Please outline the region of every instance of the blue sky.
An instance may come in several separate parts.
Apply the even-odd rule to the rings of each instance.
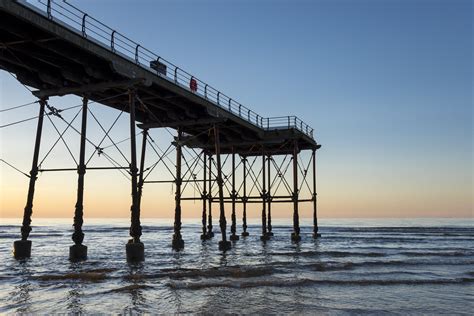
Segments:
[[[450,0],[408,0],[259,1],[74,1],[70,2],[153,51],[178,65],[264,116],[297,115],[314,128],[317,139],[323,146],[319,154],[319,194],[323,216],[452,216],[472,216],[473,162],[473,106],[472,1]],[[14,93],[7,91],[6,74],[2,73],[2,100],[14,98]]]
[[[376,155],[380,145],[409,147],[413,149],[440,144],[470,153],[470,133],[472,126],[472,6],[470,1],[337,1],[125,1],[75,1],[88,12],[93,12],[109,25],[114,26],[145,46],[173,61],[264,115],[278,115],[295,114],[304,118],[315,127],[321,142],[331,147],[346,137],[354,137],[350,149],[360,148]]]

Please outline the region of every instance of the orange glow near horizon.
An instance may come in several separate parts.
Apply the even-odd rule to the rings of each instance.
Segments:
[[[320,218],[339,218],[360,217],[375,218],[384,217],[388,218],[419,217],[456,217],[467,218],[472,217],[472,205],[471,194],[455,189],[434,194],[432,190],[420,188],[416,191],[411,187],[384,192],[376,187],[344,187],[331,182],[319,185],[318,196],[318,214]],[[88,172],[86,176],[84,211],[84,218],[129,218],[131,201],[130,188],[125,179],[115,176],[105,182],[97,173]],[[33,211],[33,218],[73,218],[76,195],[76,174],[61,175],[52,173],[43,176],[37,181]],[[174,213],[174,193],[170,184],[164,185],[145,185],[142,202],[141,214],[142,218],[172,218]],[[1,207],[0,218],[18,218],[23,216],[23,208],[25,204],[28,184],[28,179],[19,178],[17,174],[8,174],[17,181],[2,182],[0,199]],[[202,201],[182,201],[182,218],[200,218],[202,210]],[[292,203],[273,203],[271,215],[275,218],[286,218],[291,219],[293,210]],[[248,204],[248,218],[260,218],[261,204]],[[300,217],[307,218],[312,217],[312,203],[300,203]],[[237,219],[241,219],[242,205],[237,203]],[[216,219],[218,212],[218,204],[213,204],[213,214]],[[230,204],[226,204],[226,214],[230,217]]]

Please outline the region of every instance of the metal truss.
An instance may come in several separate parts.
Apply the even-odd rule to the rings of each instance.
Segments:
[[[82,245],[84,234],[82,230],[83,220],[84,180],[86,170],[119,170],[130,183],[132,199],[130,210],[131,217],[130,234],[131,238],[126,248],[128,260],[144,260],[144,247],[140,239],[142,232],[140,220],[141,199],[143,194],[143,187],[156,183],[170,183],[174,188],[175,203],[174,230],[171,244],[176,251],[185,247],[181,233],[182,201],[200,201],[202,205],[202,229],[201,240],[214,238],[213,223],[213,205],[217,205],[220,234],[219,249],[225,251],[231,248],[231,243],[228,239],[225,205],[231,206],[230,240],[235,242],[240,238],[237,227],[237,213],[242,212],[242,227],[241,236],[248,236],[247,216],[249,204],[261,205],[261,240],[265,241],[273,237],[272,216],[272,203],[293,203],[293,232],[290,238],[296,242],[301,240],[299,222],[299,203],[308,202],[313,204],[313,215],[314,237],[318,237],[316,181],[316,149],[312,149],[309,158],[302,155],[296,139],[287,141],[282,147],[292,143],[293,153],[267,148],[263,145],[255,145],[247,152],[237,152],[233,146],[231,152],[221,154],[220,133],[222,126],[219,122],[210,123],[205,131],[196,135],[186,135],[179,126],[174,130],[163,126],[174,139],[166,148],[161,148],[148,127],[136,132],[136,110],[139,109],[143,118],[154,121],[153,129],[160,128],[160,121],[139,97],[132,86],[128,90],[128,104],[124,104],[114,121],[106,128],[88,106],[89,102],[85,92],[81,108],[68,122],[61,114],[62,110],[54,108],[48,104],[48,96],[42,96],[39,101],[40,109],[27,199],[21,231],[22,237],[21,242],[27,242],[31,229],[31,219],[35,185],[38,172],[69,171],[77,171],[78,177],[77,197],[74,215],[74,231],[72,237],[74,244],[69,251],[71,260],[86,259],[88,248]],[[42,168],[43,163],[55,147],[61,141],[75,164],[75,168]],[[43,117],[47,117],[59,136],[40,161],[39,154],[43,124]],[[129,137],[116,143],[109,134],[126,109],[130,114],[130,130]],[[88,116],[92,117],[104,134],[97,144],[87,138],[87,122]],[[80,135],[80,150],[77,160],[64,137],[69,129]],[[205,135],[209,142],[203,150],[188,145],[193,139]],[[88,167],[89,162],[97,155],[105,158],[111,166],[97,167]],[[130,155],[128,158],[118,145],[130,141]],[[137,159],[137,138],[142,134],[140,160]],[[86,143],[94,147],[93,153],[86,159],[85,153]],[[55,117],[67,125],[61,131],[51,117]],[[80,131],[72,125],[82,112]],[[125,163],[121,163],[109,153],[114,150]],[[167,172],[155,178],[158,165]],[[147,159],[152,162],[147,165],[146,155],[148,147],[152,155]],[[112,144],[104,146],[106,140]]]

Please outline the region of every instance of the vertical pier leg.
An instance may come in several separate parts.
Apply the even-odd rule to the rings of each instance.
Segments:
[[[262,219],[262,234],[260,238],[261,240],[266,241],[264,240],[269,240],[269,236],[267,233],[266,205],[267,201],[266,183],[267,179],[266,178],[266,157],[264,153],[262,153],[262,195],[261,193],[262,199],[262,215],[261,213]]]
[[[241,235],[244,237],[249,236],[249,234],[247,231],[247,216],[246,212],[247,206],[247,191],[246,184],[247,168],[246,164],[247,162],[247,158],[243,156],[242,164],[243,162],[243,195],[242,199],[243,209],[243,231]]]
[[[226,234],[226,222],[224,204],[223,181],[222,176],[220,150],[220,143],[219,128],[216,126],[214,126],[215,140],[216,161],[217,167],[217,181],[219,192],[220,221],[219,220],[222,237],[222,239],[219,243],[219,249],[223,251],[229,250],[231,247],[230,241],[227,241]]]
[[[132,199],[131,212],[131,219],[130,236],[132,237],[128,242],[126,246],[127,261],[144,261],[144,246],[140,239],[142,232],[142,228],[140,222],[140,209],[138,200],[137,165],[136,153],[135,118],[135,91],[129,89],[129,100],[130,122],[131,155],[131,159],[130,166]]]
[[[138,200],[137,204],[139,209],[141,209],[141,203],[144,180],[143,175],[144,177],[146,147],[148,135],[148,130],[147,128],[143,130],[142,135],[143,135],[142,142],[141,157],[140,162],[140,166],[138,184]]]
[[[44,115],[47,98],[41,98],[39,102],[40,107],[37,126],[36,137],[33,156],[32,167],[30,174],[29,186],[26,205],[24,209],[24,213],[21,231],[21,240],[14,241],[14,257],[17,259],[27,258],[31,256],[31,241],[27,239],[31,231],[31,220],[35,187],[38,171],[38,162],[42,131]]]
[[[237,235],[236,234],[236,215],[235,211],[236,205],[236,200],[235,179],[235,152],[233,148],[232,150],[232,180],[231,178],[232,184],[232,190],[231,194],[232,194],[231,198],[232,202],[232,209],[231,218],[232,222],[231,227],[231,234],[230,239],[231,241],[235,241],[239,240],[239,236]]]
[[[212,154],[209,154],[208,176],[209,180],[209,184],[208,205],[208,212],[209,210],[208,217],[208,230],[207,232],[208,238],[213,238],[214,236],[212,221],[212,198],[213,200],[212,191]]]
[[[84,186],[84,177],[86,172],[85,157],[85,149],[87,121],[88,107],[87,109],[88,102],[88,98],[83,96],[82,117],[81,131],[79,164],[77,169],[78,177],[77,200],[75,207],[74,225],[74,231],[72,238],[75,244],[69,248],[69,260],[74,261],[87,260],[87,247],[82,244],[84,238],[84,234],[82,230],[83,220],[83,208]]]
[[[313,149],[312,154],[312,160],[313,166],[312,164],[313,170],[313,198],[312,196],[313,202],[313,238],[317,238],[322,236],[318,233],[318,229],[317,208],[317,202],[316,181],[316,149]]]
[[[299,242],[301,240],[300,233],[299,221],[298,206],[298,164],[298,147],[297,140],[294,141],[293,158],[293,202],[294,206],[293,221],[293,232],[291,235],[291,240],[295,242]]]
[[[268,204],[267,229],[267,235],[269,236],[273,236],[272,228],[271,207],[272,198],[271,193],[271,181],[272,183],[271,176],[271,164],[272,156],[268,154],[267,161],[267,165],[268,191],[267,200]]]
[[[207,165],[207,153],[203,151],[203,186],[202,199],[203,203],[202,218],[202,235],[200,236],[201,240],[204,240],[209,239],[206,229],[207,219],[207,169],[206,171]]]
[[[184,242],[181,235],[181,186],[182,182],[181,173],[181,168],[182,148],[181,146],[182,132],[180,128],[178,128],[178,134],[176,144],[176,176],[175,207],[174,233],[173,237],[172,246],[174,250],[179,250],[184,248]]]

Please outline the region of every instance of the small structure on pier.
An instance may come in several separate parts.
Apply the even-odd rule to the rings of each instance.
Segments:
[[[185,246],[181,233],[181,200],[202,200],[202,241],[214,237],[212,210],[213,203],[218,205],[220,236],[219,248],[224,251],[231,248],[231,242],[247,235],[247,204],[261,203],[262,232],[260,237],[264,242],[273,236],[271,212],[273,203],[291,203],[293,207],[293,232],[290,240],[300,242],[299,202],[309,202],[313,204],[314,237],[318,237],[316,182],[316,150],[321,147],[314,138],[313,129],[296,117],[263,117],[161,57],[148,50],[66,2],[50,1],[35,6],[24,1],[1,1],[0,6],[0,35],[3,44],[0,50],[0,68],[15,74],[19,82],[38,89],[33,93],[39,100],[39,112],[34,152],[27,199],[21,231],[22,238],[14,243],[14,257],[22,258],[31,256],[31,242],[28,238],[31,230],[31,219],[36,178],[39,171],[78,171],[78,186],[74,217],[73,245],[70,249],[70,260],[84,260],[87,256],[87,248],[83,243],[83,203],[85,174],[88,169],[85,154],[86,143],[91,143],[100,154],[104,149],[90,142],[87,137],[88,103],[92,101],[129,113],[130,123],[130,154],[128,167],[115,166],[93,169],[127,169],[130,176],[132,193],[130,239],[126,247],[127,260],[144,260],[144,246],[141,240],[140,209],[143,185],[147,184],[169,182],[175,183],[175,209],[174,232],[171,242],[172,248],[179,250]],[[40,170],[38,164],[44,116],[61,116],[60,111],[48,105],[48,98],[70,94],[83,97],[79,160],[75,168]],[[145,158],[150,130],[158,128],[171,128],[177,131],[173,144],[176,151],[175,172],[173,180],[145,180]],[[183,183],[200,183],[200,197],[182,197]],[[187,169],[183,172],[183,147],[195,153],[193,163],[184,162]],[[137,160],[136,127],[142,129],[141,160]],[[231,220],[229,241],[227,234],[227,221],[224,210],[227,203],[231,205]],[[298,158],[301,151],[311,151],[308,165],[301,166]],[[243,225],[241,235],[237,231],[237,206],[241,206]],[[223,175],[223,156],[230,157],[230,174]],[[305,199],[299,195],[303,184],[310,188],[311,196]],[[291,165],[293,183],[286,180],[285,175]],[[202,170],[201,178],[192,171],[199,164]],[[241,184],[236,183],[236,172],[241,173]],[[288,194],[280,194],[280,184],[287,189]],[[277,163],[275,157],[285,157],[281,163]],[[312,176],[312,185],[307,182],[308,174]],[[259,164],[259,172],[253,172]],[[258,193],[251,194],[255,187]]]

